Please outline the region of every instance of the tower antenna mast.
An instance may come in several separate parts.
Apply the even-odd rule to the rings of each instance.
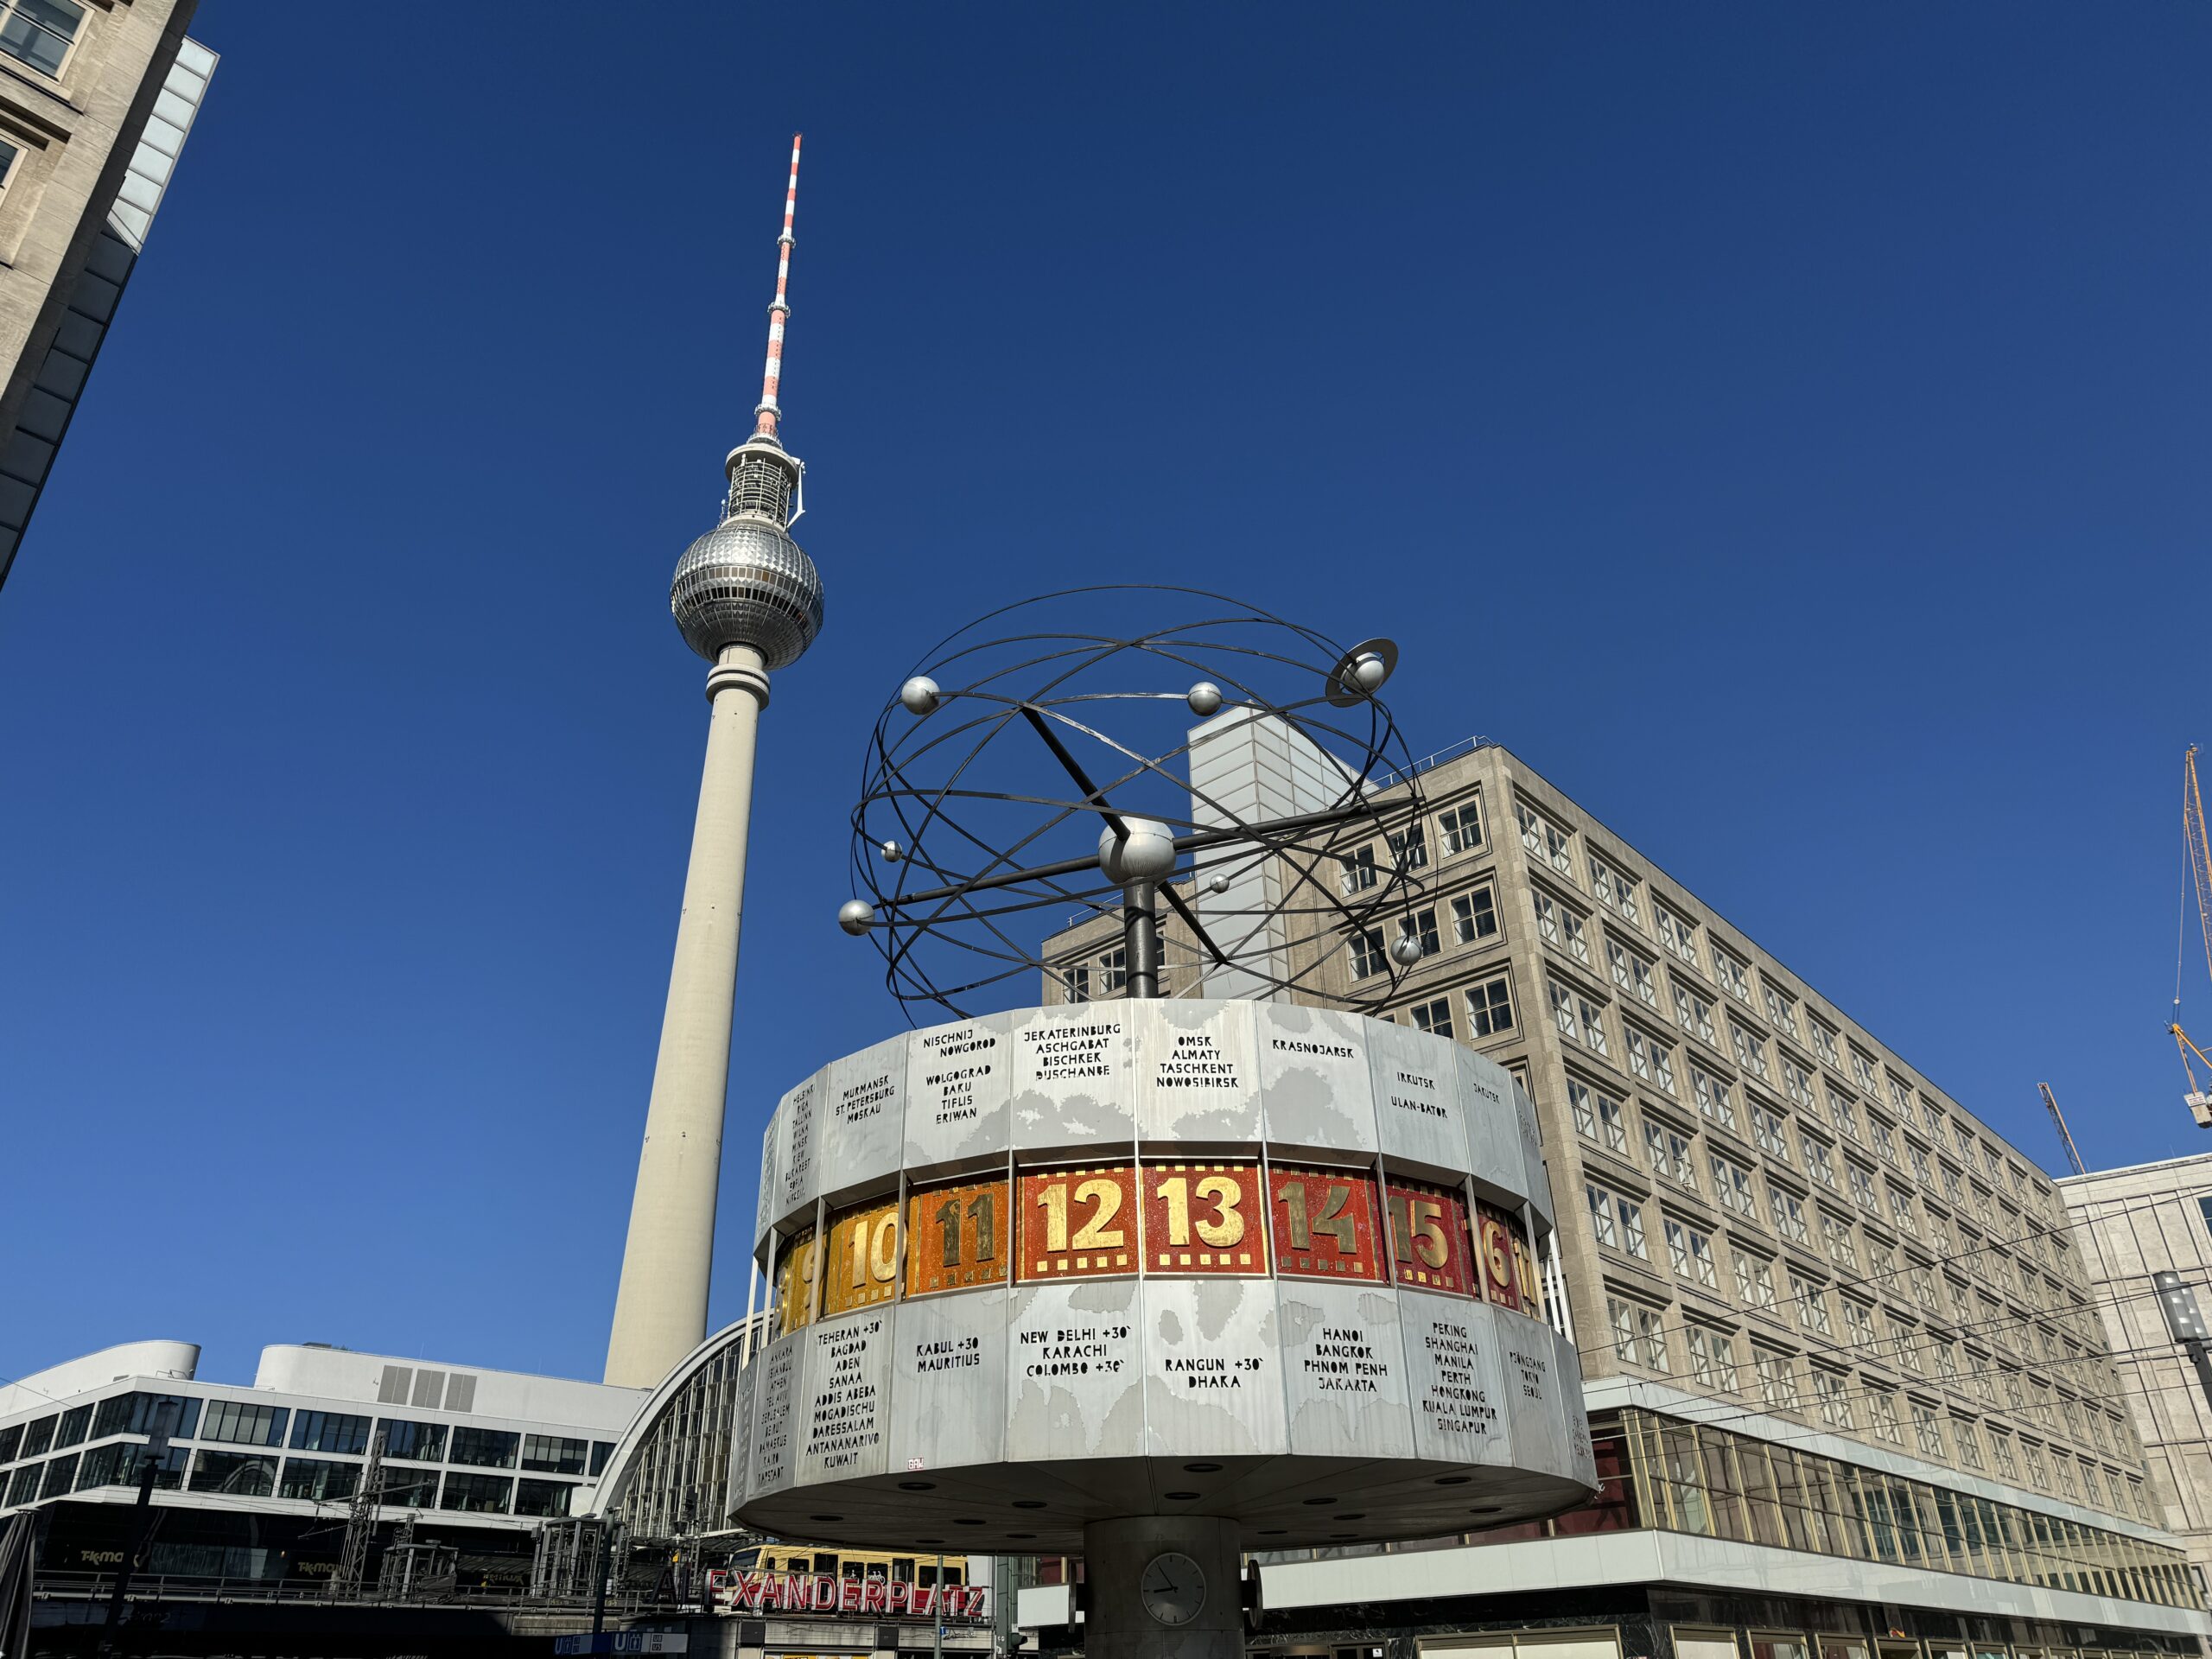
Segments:
[[[793,229],[802,135],[793,135],[789,176],[781,234],[779,238],[779,261],[774,297],[769,308],[770,321],[760,402],[756,405],[754,437],[777,442],[781,413],[779,400],[784,343],[789,309],[786,296],[791,249],[795,242]]]

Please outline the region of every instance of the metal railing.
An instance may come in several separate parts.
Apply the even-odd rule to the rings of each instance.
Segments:
[[[527,1586],[471,1586],[442,1590],[418,1590],[407,1595],[387,1595],[373,1586],[365,1586],[358,1595],[333,1597],[327,1579],[240,1579],[140,1574],[133,1575],[127,1599],[134,1603],[156,1601],[405,1606],[454,1606],[530,1611],[573,1611],[589,1608],[589,1597],[534,1594]],[[111,1595],[116,1580],[113,1573],[41,1572],[34,1587],[34,1599],[101,1602]],[[607,1594],[607,1611],[628,1615],[666,1609],[667,1604],[645,1592],[617,1589]]]

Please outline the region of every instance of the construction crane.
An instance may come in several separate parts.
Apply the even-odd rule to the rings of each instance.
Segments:
[[[2047,1083],[2039,1083],[2037,1087],[2063,1144],[2072,1172],[2077,1175],[2088,1173],[2059,1105],[2050,1087]]]
[[[2212,848],[2209,848],[2203,806],[2196,764],[2196,746],[2191,745],[2185,753],[2183,811],[2184,845],[2208,971],[2212,976]],[[2174,1018],[2169,1031],[2175,1039],[2188,1084],[2184,1098],[2199,1128],[2212,1128],[2212,1060],[2187,1034],[2179,1022],[2181,983],[2185,944],[2177,950]],[[2205,1077],[2201,1082],[2192,1058],[2205,1067]]]

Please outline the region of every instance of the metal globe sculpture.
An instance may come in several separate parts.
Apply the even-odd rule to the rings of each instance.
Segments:
[[[1503,1066],[1446,1035],[1362,1012],[1395,997],[1426,955],[1411,910],[1425,867],[1416,773],[1378,692],[1396,661],[1388,640],[1349,647],[1248,605],[1188,588],[1080,589],[1006,607],[942,643],[906,677],[877,722],[853,830],[854,890],[838,925],[876,943],[915,1029],[830,1060],[784,1092],[764,1135],[752,1250],[770,1296],[765,1344],[741,1373],[730,1482],[739,1522],[783,1539],[1085,1556],[1084,1649],[1095,1659],[1243,1659],[1242,1551],[1425,1537],[1559,1512],[1597,1486],[1575,1351],[1561,1317],[1552,1196],[1533,1106]],[[1166,1573],[1184,1598],[1173,1620],[1144,1599]],[[1074,956],[1127,972],[1079,977]]]
[[[862,796],[853,814],[853,893],[874,918],[867,929],[882,954],[891,992],[932,1019],[1030,1000],[1052,964],[1046,942],[1076,923],[1116,915],[1128,924],[1137,994],[1259,995],[1298,992],[1360,1012],[1387,1007],[1421,953],[1375,944],[1380,971],[1344,993],[1330,962],[1376,929],[1407,937],[1426,873],[1421,796],[1403,737],[1377,696],[1397,658],[1387,639],[1346,646],[1252,605],[1198,589],[1116,586],[1070,590],[1007,607],[950,635],[917,664],[884,707],[869,746]],[[1208,757],[1230,741],[1261,743],[1281,762],[1276,784],[1214,775]],[[895,841],[904,856],[887,865],[880,850]]]

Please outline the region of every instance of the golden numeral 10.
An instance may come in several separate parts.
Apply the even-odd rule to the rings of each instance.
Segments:
[[[855,1290],[866,1288],[871,1281],[887,1285],[894,1276],[897,1255],[896,1210],[886,1210],[871,1225],[864,1221],[855,1225],[851,1234],[851,1287]]]

